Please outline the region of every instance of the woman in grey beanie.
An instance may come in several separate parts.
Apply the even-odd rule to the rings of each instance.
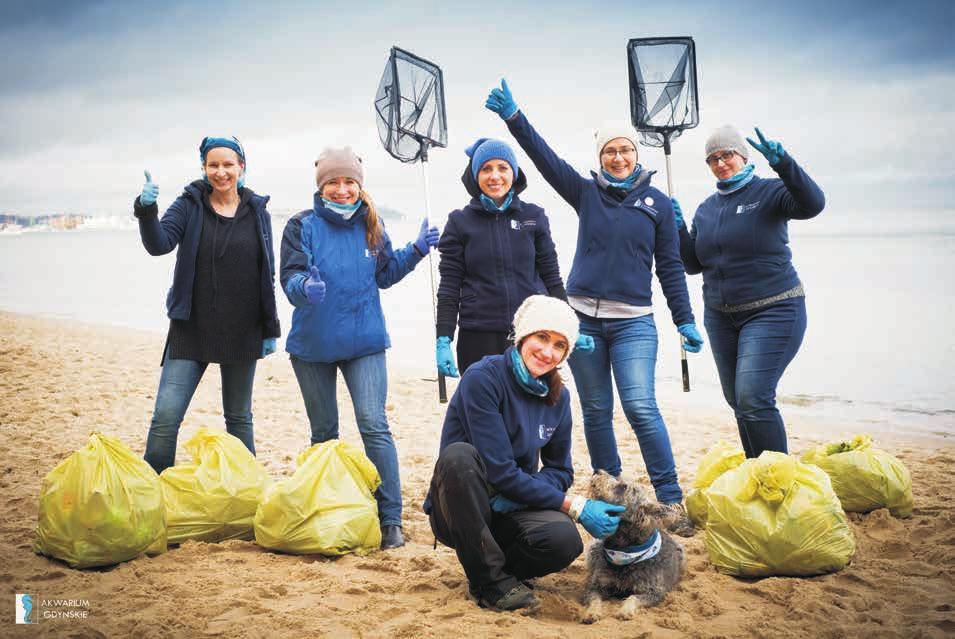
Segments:
[[[824,193],[778,142],[766,139],[757,127],[758,142],[747,138],[750,145],[762,154],[779,177],[775,179],[759,178],[749,160],[749,147],[735,128],[725,125],[715,130],[705,143],[705,160],[716,180],[716,191],[697,208],[690,230],[686,227],[679,204],[673,199],[673,208],[679,230],[681,256],[687,274],[703,273],[704,325],[710,340],[725,399],[734,411],[746,457],[757,457],[765,450],[788,453],[785,427],[775,402],[777,383],[801,345],[806,327],[806,310],[803,286],[791,262],[787,221],[813,218],[824,209]]]

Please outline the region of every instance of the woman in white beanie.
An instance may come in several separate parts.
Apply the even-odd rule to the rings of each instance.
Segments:
[[[767,140],[757,128],[759,142],[746,138],[767,160],[779,179],[758,178],[749,159],[749,148],[737,130],[725,125],[715,130],[705,143],[705,159],[716,180],[716,192],[698,206],[691,227],[688,231],[677,200],[672,201],[679,231],[681,253],[687,274],[703,273],[704,323],[712,348],[724,396],[734,412],[746,457],[757,457],[765,450],[788,452],[784,422],[776,406],[776,386],[801,345],[807,322],[803,286],[792,264],[788,236],[788,220],[813,218],[825,208],[824,193],[777,141]]]
[[[285,228],[281,250],[281,281],[284,292],[295,308],[286,347],[302,393],[311,428],[312,445],[339,437],[336,391],[338,369],[342,374],[350,393],[365,451],[380,473],[382,483],[376,495],[382,532],[382,549],[402,546],[401,492],[397,453],[386,417],[387,375],[385,349],[391,346],[380,302],[379,289],[391,287],[405,277],[438,242],[439,231],[423,222],[418,238],[404,247],[394,250],[369,194],[363,189],[364,175],[360,158],[348,147],[341,149],[324,149],[315,164],[317,189],[312,207],[292,217]]]
[[[585,432],[592,468],[618,476],[623,472],[613,429],[613,376],[625,415],[639,440],[642,455],[658,501],[676,509],[672,531],[692,535],[692,526],[682,510],[682,495],[667,429],[655,401],[655,368],[658,340],[651,297],[651,274],[655,271],[676,326],[688,351],[698,352],[704,343],[695,325],[679,253],[678,240],[669,199],[649,183],[653,173],[639,165],[635,133],[629,125],[604,126],[595,133],[597,169],[588,180],[579,174],[549,147],[518,108],[505,81],[500,88],[492,89],[485,106],[499,115],[546,180],[577,212],[579,219],[577,246],[567,285],[568,301],[581,319],[581,332],[594,337],[595,352],[570,360],[583,412]]]
[[[557,369],[571,354],[578,336],[578,317],[563,300],[536,294],[527,298],[514,314],[514,343],[503,354],[486,357],[468,368],[450,401],[442,431],[439,454],[424,507],[436,538],[455,550],[469,580],[469,594],[483,607],[499,610],[511,610],[535,605],[535,596],[522,581],[565,569],[582,551],[582,542],[573,521],[580,522],[593,537],[603,538],[615,532],[624,507],[565,493],[573,483],[570,398]]]

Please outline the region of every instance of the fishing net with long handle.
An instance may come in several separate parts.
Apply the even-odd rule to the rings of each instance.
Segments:
[[[430,147],[447,147],[447,120],[445,106],[443,76],[440,68],[433,63],[398,47],[392,47],[376,93],[375,106],[379,136],[383,145],[391,156],[406,164],[421,161],[426,215],[430,226],[430,189],[427,166]],[[435,329],[437,324],[434,267],[432,252],[428,251],[431,299]],[[439,399],[444,404],[447,400],[445,377],[438,373]]]
[[[670,159],[672,141],[681,135],[683,131],[697,126],[699,122],[699,100],[694,40],[690,37],[631,38],[627,46],[631,120],[641,137],[641,144],[653,147],[663,147],[665,153],[668,195],[672,197],[674,192]],[[687,356],[681,336],[681,364],[684,392],[690,392]]]

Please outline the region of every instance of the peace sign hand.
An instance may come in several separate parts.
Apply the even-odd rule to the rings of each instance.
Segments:
[[[755,130],[760,141],[760,144],[748,137],[746,138],[749,143],[765,157],[771,166],[776,166],[783,158],[787,154],[780,142],[766,139],[757,126]]]

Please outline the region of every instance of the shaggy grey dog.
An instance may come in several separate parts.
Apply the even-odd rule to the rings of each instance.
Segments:
[[[667,532],[667,528],[677,516],[673,510],[649,500],[641,487],[619,481],[601,470],[591,480],[589,497],[626,506],[618,530],[614,535],[590,545],[587,558],[588,582],[584,600],[587,609],[582,621],[590,624],[602,617],[603,600],[612,598],[625,600],[616,616],[621,619],[632,619],[639,607],[658,605],[680,580],[685,562],[683,548]],[[614,565],[607,557],[606,549],[615,550],[631,548],[648,542],[654,533],[658,529],[660,537],[659,551],[651,558],[628,565]]]

